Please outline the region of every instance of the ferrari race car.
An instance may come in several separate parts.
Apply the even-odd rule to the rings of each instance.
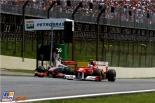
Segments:
[[[100,81],[104,79],[108,79],[108,81],[114,82],[116,79],[116,71],[113,69],[109,69],[108,62],[98,61],[92,61],[88,64],[89,65],[85,67],[81,67],[77,68],[77,63],[74,61],[65,61],[61,64],[60,64],[56,67],[51,67],[47,69],[46,69],[42,66],[41,66],[36,69],[35,76],[41,77],[45,77],[49,76],[47,77],[60,78],[64,78],[70,80],[76,79],[79,80],[89,80]],[[70,65],[74,66],[74,68],[69,66]]]
[[[108,79],[108,81],[114,82],[116,79],[116,71],[113,69],[109,69],[108,64],[108,62],[98,61],[93,61],[89,63],[87,67],[81,67],[76,70],[76,79],[83,80],[91,80],[100,81],[104,79]]]

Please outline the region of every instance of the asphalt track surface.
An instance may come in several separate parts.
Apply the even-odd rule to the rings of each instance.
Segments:
[[[83,81],[73,80],[69,80],[54,78],[41,78],[35,77],[7,76],[1,76],[1,93],[3,93],[3,91],[14,91],[15,93],[15,97],[18,96],[24,96],[28,98],[26,99],[31,99],[48,98],[53,97],[68,96],[81,95],[88,94],[103,93],[120,92],[129,91],[144,90],[155,89],[155,79],[118,79],[114,82],[109,82],[106,80],[100,81],[102,82],[90,81]]]

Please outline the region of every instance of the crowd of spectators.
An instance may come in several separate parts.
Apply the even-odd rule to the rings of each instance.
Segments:
[[[134,21],[140,23],[146,21],[150,20],[149,21],[149,24],[155,23],[155,20],[152,18],[155,18],[155,0],[29,0],[31,1],[27,6],[27,7],[36,9],[45,10],[45,11],[49,8],[52,3],[56,2],[53,8],[52,7],[53,12],[54,10],[58,10],[61,12],[72,13],[73,11],[79,3],[79,2],[83,2],[82,3],[80,10],[77,12],[82,15],[93,16],[97,16],[99,12],[103,9],[104,9],[103,15],[102,17],[110,19],[121,18],[121,20],[129,21],[132,20],[136,20]],[[26,0],[1,0],[0,3],[1,4],[14,5],[18,6],[22,6]]]

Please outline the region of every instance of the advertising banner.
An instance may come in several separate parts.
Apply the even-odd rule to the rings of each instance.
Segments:
[[[26,19],[25,22],[25,29],[26,31],[41,30],[64,30],[64,22],[68,22],[66,21],[71,22],[72,22],[72,29],[74,32],[74,21],[69,19],[63,18],[51,18],[49,19]]]

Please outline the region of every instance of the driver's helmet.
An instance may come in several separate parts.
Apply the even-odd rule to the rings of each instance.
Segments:
[[[97,65],[96,64],[95,60],[94,62],[93,60],[93,66]]]
[[[95,66],[96,64],[96,62],[92,59],[89,60],[89,65],[91,65]]]

